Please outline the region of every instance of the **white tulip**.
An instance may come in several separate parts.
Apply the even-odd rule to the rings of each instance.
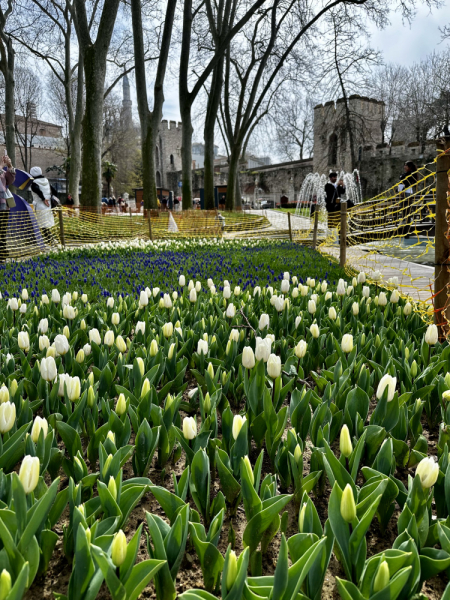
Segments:
[[[295,329],[297,329],[301,322],[302,318],[300,315],[296,317],[295,322]]]
[[[17,311],[19,308],[18,300],[15,298],[11,298],[8,302],[8,307],[13,311]]]
[[[426,457],[420,461],[416,469],[416,475],[419,475],[422,487],[428,489],[432,487],[436,482],[439,475],[439,464],[431,457]]]
[[[387,305],[387,298],[385,293],[381,291],[378,297],[378,305],[383,307]]]
[[[265,313],[262,313],[260,317],[258,326],[260,330],[265,329],[263,328],[269,327],[270,321],[269,315]]]
[[[10,397],[9,391],[7,387],[3,384],[0,389],[0,404],[4,403],[9,401]]]
[[[156,287],[154,288],[153,288],[152,292],[153,298],[156,298],[160,293],[160,288]]]
[[[380,272],[381,271],[376,271],[374,272],[373,272],[371,277],[373,281],[377,282],[381,280],[382,276]]]
[[[197,426],[195,421],[193,417],[185,417],[183,421],[183,434],[185,438],[185,439],[190,440],[194,439],[196,437],[197,433]]]
[[[146,325],[144,321],[138,321],[136,325],[135,333],[137,334],[139,331],[143,334],[141,335],[145,335],[145,333]]]
[[[199,282],[198,280],[195,284],[195,289],[197,292],[198,293],[200,292],[202,288],[200,280]]]
[[[18,344],[20,349],[26,352],[28,352],[30,348],[30,345],[29,336],[27,332],[20,331],[18,335]]]
[[[304,286],[302,285],[300,289],[301,295],[303,297],[304,297],[308,294],[309,290],[309,288],[308,286]]]
[[[368,286],[364,286],[362,290],[362,294],[364,298],[369,298],[370,294],[370,288]]]
[[[4,434],[8,432],[13,428],[16,418],[16,408],[14,403],[8,401],[0,404],[0,433]]]
[[[322,281],[321,287],[321,291],[322,293],[326,293],[328,285],[328,284],[325,280],[323,283]]]
[[[412,310],[412,306],[410,302],[407,302],[404,307],[403,312],[403,313],[405,316],[409,316],[411,314]]]
[[[357,316],[359,313],[359,304],[356,302],[355,301],[352,305],[352,312],[354,316]]]
[[[234,304],[233,305],[232,303],[228,305],[226,313],[226,316],[230,318],[234,318],[235,316],[236,310]]]
[[[119,325],[120,321],[120,317],[119,313],[115,312],[116,313],[112,313],[111,319],[111,323],[116,326]]]
[[[260,286],[256,286],[254,289],[253,293],[253,297],[260,296],[261,294],[261,290]]]
[[[289,280],[283,279],[281,283],[281,292],[284,293],[288,293],[290,288]]]
[[[114,344],[115,336],[114,337],[114,332],[110,330],[108,330],[105,332],[104,339],[104,344],[110,347]]]
[[[281,296],[274,296],[274,305],[277,312],[281,312],[284,310],[285,306],[285,299]]]
[[[309,300],[308,303],[308,312],[311,314],[315,314],[316,310],[316,304],[314,300]]]
[[[230,331],[229,340],[232,341],[239,342],[239,336],[240,338],[239,330],[237,329],[233,329]]]
[[[179,278],[179,285],[180,287],[184,287],[186,284],[186,280],[184,275],[180,275]]]
[[[388,401],[392,401],[394,397],[395,392],[397,383],[397,378],[392,376],[386,373],[379,382],[376,395],[378,399],[381,399],[387,386],[388,389]]]
[[[360,272],[358,275],[358,283],[361,284],[365,283],[366,281],[366,276],[365,272]]]
[[[75,319],[76,315],[74,307],[73,307],[70,305],[66,304],[63,308],[63,315],[65,319],[71,320]]]
[[[43,333],[41,334],[46,334],[48,330],[48,319],[46,318],[42,319],[41,319],[38,326],[38,332]]]
[[[319,338],[320,332],[318,325],[315,323],[313,323],[310,328],[310,331],[312,335],[315,339]]]
[[[66,336],[64,335],[58,334],[55,338],[54,342],[56,351],[60,356],[64,356],[68,352],[70,348],[69,343]]]
[[[71,303],[72,297],[70,292],[67,292],[63,295],[62,302],[63,307]]]
[[[197,300],[197,293],[194,287],[190,291],[189,295],[189,299],[191,303],[195,303]]]
[[[300,359],[301,358],[303,358],[306,354],[307,347],[307,343],[303,340],[300,340],[294,349],[295,356]]]
[[[246,346],[243,350],[242,361],[243,367],[248,369],[252,369],[255,365],[255,356],[252,348],[248,346]]]
[[[337,287],[336,294],[339,296],[344,296],[345,294],[345,284],[343,279],[339,279],[338,285]]]
[[[288,272],[284,272],[283,276],[283,280],[287,280],[288,282],[290,279],[290,273]]]
[[[398,291],[396,290],[394,290],[391,295],[390,300],[390,302],[395,304],[399,302],[400,297]]]
[[[198,342],[197,348],[197,352],[199,355],[203,353],[206,356],[208,353],[208,342],[202,339],[201,338]]]
[[[141,308],[147,306],[148,304],[148,297],[145,291],[141,291],[140,293],[139,304]]]
[[[271,341],[267,339],[263,339],[257,336],[256,341],[255,352],[255,356],[256,360],[260,361],[267,362],[269,358],[271,350]]]
[[[328,313],[328,317],[333,321],[337,319],[337,314],[335,309],[332,305],[329,309]]]
[[[166,339],[170,338],[173,334],[174,329],[172,321],[167,323],[165,323],[162,328],[162,332],[164,336]]]
[[[214,284],[213,280],[210,278],[207,279],[207,284],[208,288],[211,288]]]
[[[52,302],[57,303],[61,302],[60,301],[60,295],[58,290],[57,289],[53,289],[51,295]]]
[[[314,288],[316,284],[315,279],[309,279],[309,286],[310,288]]]
[[[31,437],[34,443],[37,443],[38,441],[41,430],[43,431],[43,436],[45,440],[48,433],[48,424],[47,419],[36,416],[33,425],[31,433]]]
[[[41,352],[45,349],[49,348],[50,344],[50,340],[49,339],[46,335],[41,335],[43,336],[39,336],[39,349]]]
[[[344,353],[348,353],[352,352],[354,346],[353,345],[353,336],[350,334],[345,334],[342,339],[341,346],[342,350]]]
[[[111,310],[114,306],[114,298],[110,297],[108,297],[107,302],[107,308],[111,308]]]
[[[94,328],[89,331],[89,341],[98,345],[102,344],[101,343],[101,338],[98,329]]]
[[[280,357],[274,354],[270,354],[269,358],[267,362],[267,371],[268,375],[271,379],[275,379],[280,376],[281,372],[281,361]]]
[[[88,297],[87,294],[82,294],[81,299],[81,300],[85,305],[88,301]]]
[[[236,440],[242,428],[242,427],[246,421],[246,416],[242,417],[241,415],[235,415],[233,421],[232,429],[232,433],[234,440]]]
[[[188,286],[188,291],[190,291],[195,288],[194,282],[191,280],[190,279]]]
[[[91,345],[86,343],[83,347],[83,351],[86,357],[90,355],[92,350]]]
[[[46,381],[54,381],[58,372],[56,366],[55,360],[52,355],[47,357],[41,360],[41,367],[40,365],[41,377]]]
[[[435,345],[438,341],[438,330],[436,325],[432,324],[433,325],[429,325],[425,334],[425,340],[428,345]]]
[[[25,303],[21,305],[19,311],[21,314],[25,314],[27,310],[27,306]]]
[[[292,291],[292,296],[295,300],[298,297],[299,293],[298,289],[295,286]]]
[[[227,287],[224,287],[223,292],[223,296],[225,299],[229,299],[231,296],[231,289],[228,285]]]
[[[37,485],[39,480],[40,462],[38,457],[33,457],[27,454],[24,458],[21,465],[19,473],[19,479],[23,487],[26,494],[33,492]]]
[[[48,305],[49,303],[49,299],[47,294],[43,294],[41,297],[41,300],[44,305]]]

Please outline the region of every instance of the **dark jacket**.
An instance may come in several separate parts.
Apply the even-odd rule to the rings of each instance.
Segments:
[[[402,182],[405,186],[405,190],[417,184],[418,178],[418,174],[416,170],[415,172],[411,172],[403,173],[400,178],[401,184]]]
[[[336,212],[340,210],[340,204],[338,201],[339,196],[338,191],[332,183],[328,182],[325,186],[325,192],[326,196],[325,200],[326,208],[327,212]]]

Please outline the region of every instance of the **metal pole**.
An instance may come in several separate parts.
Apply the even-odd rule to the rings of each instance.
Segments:
[[[65,247],[65,241],[64,228],[63,221],[62,208],[59,208],[58,211],[59,224],[60,234],[60,238],[62,246]]]
[[[346,262],[346,258],[347,226],[347,202],[341,202],[341,210],[340,214],[341,218],[340,239],[340,267],[344,267]]]
[[[450,318],[450,308],[448,300],[448,289],[450,281],[449,264],[449,241],[446,234],[448,229],[447,217],[448,203],[448,197],[450,193],[449,170],[450,172],[450,136],[438,141],[437,148],[439,153],[436,164],[436,196],[435,239],[435,282],[434,317],[435,323],[438,327],[441,340],[444,338],[449,329],[448,325]]]
[[[151,222],[151,217],[150,208],[148,211],[148,219],[149,233],[149,237],[152,242],[153,242],[153,236]]]
[[[291,214],[288,210],[287,216],[288,214],[288,220],[289,236],[291,243],[293,240],[292,236],[291,219]]]
[[[317,245],[318,222],[319,213],[317,205],[315,206],[314,215],[313,237],[313,249],[316,249]]]

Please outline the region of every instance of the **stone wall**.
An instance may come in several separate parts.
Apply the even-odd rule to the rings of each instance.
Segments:
[[[181,155],[182,133],[182,126],[181,122],[177,124],[175,121],[171,121],[163,120],[158,131],[158,145],[157,158],[159,152],[159,160],[156,165],[158,174],[159,171],[161,178],[161,186],[165,188],[172,189],[169,185],[169,181],[172,181],[171,174],[181,171]]]
[[[63,163],[64,157],[60,151],[46,148],[32,148],[32,153],[31,158],[32,166],[37,166],[41,167],[43,174],[46,175],[46,169],[55,165],[59,166]],[[14,160],[12,160],[14,166],[24,171],[24,166],[19,148],[16,144],[16,155]],[[6,146],[0,143],[0,154],[3,155]],[[55,172],[51,172],[48,174],[51,178],[56,176]]]

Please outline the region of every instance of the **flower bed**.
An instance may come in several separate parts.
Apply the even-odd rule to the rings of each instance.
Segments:
[[[450,567],[450,428],[450,349],[397,292],[367,285],[363,274],[348,283],[338,277],[340,272],[317,253],[288,244],[177,242],[171,245],[86,249],[4,267],[0,320],[0,362],[0,596],[9,600],[53,597],[70,600],[151,598],[192,600],[281,598],[410,599],[422,591],[428,598],[450,598],[446,572]]]

